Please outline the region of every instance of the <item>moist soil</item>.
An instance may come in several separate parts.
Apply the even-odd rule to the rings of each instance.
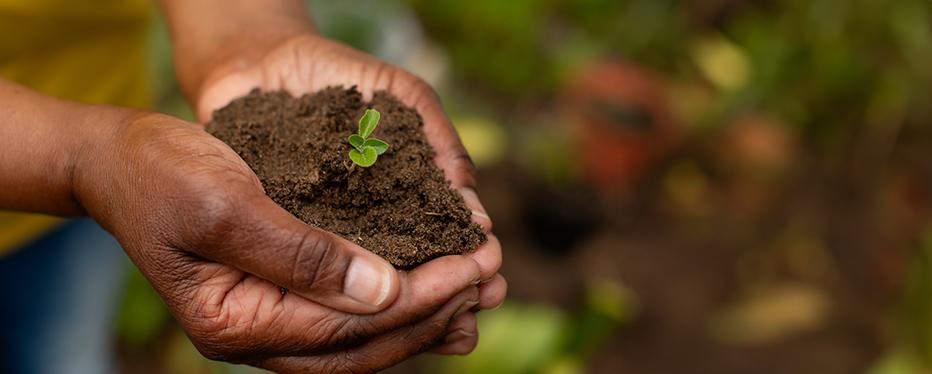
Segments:
[[[283,91],[262,93],[256,90],[216,111],[206,130],[233,148],[258,176],[268,196],[285,209],[306,223],[340,235],[381,256],[398,268],[409,269],[439,256],[465,253],[475,249],[487,239],[480,226],[471,221],[471,214],[460,194],[451,188],[443,173],[433,162],[435,151],[428,143],[422,130],[423,122],[419,114],[385,92],[376,92],[371,102],[365,102],[355,87],[348,89],[332,87],[297,98]],[[389,143],[390,147],[372,167],[364,168],[354,165],[347,156],[350,149],[347,138],[358,130],[358,121],[368,107],[381,111],[381,120],[373,136]]]

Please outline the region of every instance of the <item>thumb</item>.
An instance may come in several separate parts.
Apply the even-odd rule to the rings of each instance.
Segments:
[[[280,207],[264,194],[259,192],[233,198],[212,206],[222,206],[221,212],[213,214],[210,232],[193,251],[202,256],[237,268],[272,282],[310,300],[347,313],[374,313],[386,308],[396,299],[399,292],[399,278],[395,269],[384,259],[330,232],[305,224]]]

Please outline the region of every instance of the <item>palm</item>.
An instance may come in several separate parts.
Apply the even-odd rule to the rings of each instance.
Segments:
[[[211,112],[256,88],[266,91],[285,90],[295,95],[310,93],[331,86],[355,86],[368,98],[376,91],[384,90],[392,94],[404,103],[417,109],[423,118],[425,135],[437,152],[435,162],[444,172],[452,187],[462,193],[468,206],[475,212],[474,220],[484,227],[491,240],[472,255],[483,269],[483,275],[490,278],[496,274],[501,262],[501,248],[496,238],[491,233],[491,222],[474,191],[473,166],[452,125],[444,112],[438,97],[431,87],[412,74],[347,46],[313,35],[300,35],[268,48],[256,62],[219,72],[207,79],[197,100],[197,116],[203,123],[210,119]]]
[[[203,122],[207,121],[213,111],[256,88],[266,91],[285,90],[296,95],[314,92],[330,86],[356,86],[367,98],[375,91],[384,90],[392,94],[404,103],[417,109],[424,119],[427,139],[439,152],[435,162],[443,169],[455,188],[469,186],[472,182],[471,163],[457,136],[445,114],[434,91],[429,86],[412,74],[348,47],[316,36],[303,35],[284,42],[272,48],[256,63],[241,69],[225,72],[218,77],[209,77],[197,103],[198,118]]]
[[[452,188],[461,192],[467,205],[474,212],[473,219],[485,229],[489,241],[468,256],[478,264],[484,284],[479,287],[480,308],[496,307],[504,299],[506,286],[504,279],[497,273],[502,261],[501,245],[491,231],[491,223],[474,190],[473,166],[452,125],[444,112],[438,97],[431,87],[410,73],[346,46],[315,35],[306,34],[294,37],[266,47],[256,45],[250,55],[261,56],[244,63],[240,61],[214,70],[201,85],[196,98],[198,119],[202,122],[208,121],[213,111],[257,88],[266,91],[284,90],[296,95],[311,93],[332,86],[355,87],[368,99],[375,91],[385,90],[418,111],[424,119],[424,130],[428,141],[437,152],[435,162],[443,171]],[[237,296],[235,303],[226,307],[267,313],[268,317],[262,320],[275,321],[283,315],[296,319],[296,326],[313,326],[309,322],[320,318],[308,301],[295,298],[288,303],[277,304],[275,308],[268,308],[263,302],[270,299],[275,300],[276,286],[257,279],[251,282],[241,282],[232,289]],[[409,282],[409,288],[425,290],[423,295],[407,295],[413,300],[429,299],[435,303],[440,301],[430,294],[431,277],[424,276],[422,280]],[[409,275],[444,273],[444,262],[423,265]],[[395,319],[419,311],[414,305],[399,307]],[[443,349],[439,352],[463,352],[463,348]],[[461,323],[474,324],[469,329],[475,329],[473,316]],[[398,300],[405,300],[404,290]],[[418,316],[408,315],[405,320]]]
[[[315,246],[325,234],[313,232],[265,196],[257,178],[234,151],[196,126],[163,116],[139,119],[122,131],[109,160],[131,160],[133,166],[92,169],[93,179],[114,180],[94,187],[104,189],[89,195],[107,198],[84,199],[91,213],[109,210],[109,216],[122,218],[103,222],[113,231],[205,355],[215,359],[244,361],[281,371],[331,371],[334,362],[353,368],[384,368],[423,349],[444,334],[449,318],[464,301],[478,298],[478,290],[467,285],[480,274],[474,262],[459,255],[437,259],[413,271],[399,274],[399,297],[388,308],[369,315],[350,314],[326,306],[312,293],[336,284],[342,289],[343,276],[332,272],[311,270],[306,264],[333,263],[336,245]],[[277,285],[310,285],[284,294]],[[451,268],[465,271],[450,273]]]

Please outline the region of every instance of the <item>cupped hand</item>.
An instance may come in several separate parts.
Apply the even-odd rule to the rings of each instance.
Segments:
[[[264,40],[258,38],[245,45],[235,46],[225,54],[232,57],[217,64],[197,86],[188,91],[196,105],[196,112],[200,121],[205,122],[209,120],[213,111],[256,88],[266,91],[285,90],[294,95],[309,93],[331,86],[355,86],[369,99],[375,91],[384,90],[392,94],[404,103],[418,110],[424,120],[424,129],[427,139],[437,152],[435,162],[444,172],[452,187],[460,192],[469,208],[473,211],[473,219],[484,228],[489,241],[467,256],[478,264],[481,276],[479,309],[495,308],[503,302],[507,288],[505,280],[498,272],[502,261],[501,246],[497,238],[491,233],[492,224],[475,191],[474,167],[433,89],[422,80],[406,71],[344,45],[309,32]],[[476,344],[475,316],[468,312],[451,326],[451,336],[461,337],[435,350],[440,353],[463,354],[470,352]]]
[[[449,327],[482,302],[477,285],[484,276],[476,261],[463,255],[440,258],[409,272],[396,272],[386,261],[340,237],[304,224],[267,198],[251,169],[227,146],[204,131],[201,126],[160,115],[134,113],[94,140],[73,167],[74,196],[85,210],[118,238],[131,258],[156,289],[199,350],[208,358],[245,363],[285,372],[367,372],[385,368],[444,340]]]

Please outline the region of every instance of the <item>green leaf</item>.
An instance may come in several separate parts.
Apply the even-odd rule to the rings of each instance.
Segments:
[[[367,167],[371,166],[376,162],[378,155],[375,149],[371,147],[364,147],[363,153],[355,149],[350,150],[349,155],[350,158],[353,162],[362,167]]]
[[[364,145],[373,148],[376,152],[378,156],[384,154],[389,147],[389,144],[379,139],[373,138],[365,140]]]
[[[359,130],[358,134],[364,138],[368,138],[372,134],[379,122],[380,118],[380,113],[376,110],[372,109],[368,109],[360,120],[359,123]]]
[[[354,135],[349,136],[348,140],[351,145],[358,150],[362,150],[365,140],[364,138],[356,134],[352,134]]]

